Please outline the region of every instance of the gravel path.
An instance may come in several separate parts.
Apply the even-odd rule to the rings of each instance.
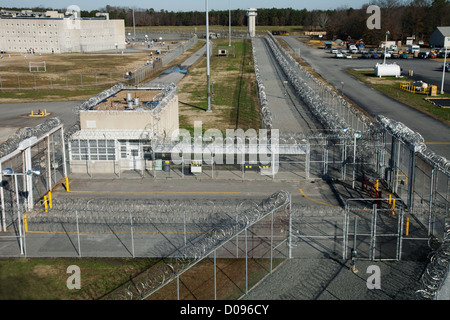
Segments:
[[[312,116],[303,102],[296,98],[294,93],[289,86],[284,84],[287,79],[281,69],[263,38],[255,38],[254,43],[256,50],[256,57],[268,100],[273,119],[273,128],[288,132],[307,132],[311,130],[316,130],[322,128],[313,121]]]

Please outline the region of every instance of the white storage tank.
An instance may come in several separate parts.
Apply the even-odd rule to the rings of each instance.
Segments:
[[[391,76],[400,77],[401,73],[401,69],[399,65],[395,64],[383,64],[377,63],[374,68],[374,72],[377,77],[387,76]]]

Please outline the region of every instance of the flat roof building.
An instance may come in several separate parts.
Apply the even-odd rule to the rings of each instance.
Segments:
[[[158,139],[170,139],[173,132],[179,129],[178,104],[177,88],[174,84],[164,87],[151,87],[127,88],[119,85],[88,100],[79,107],[80,129],[71,136],[69,146],[70,168],[72,173],[118,173],[129,170],[141,171],[146,170],[153,170],[154,150],[152,150],[152,141]]]
[[[0,10],[0,50],[8,52],[26,52],[29,50],[39,53],[59,53],[82,52],[89,52],[109,50],[115,49],[120,50],[125,48],[125,29],[124,20],[110,20],[108,14],[99,14],[97,18],[82,18],[77,14],[66,15],[55,11],[37,12],[33,12],[28,10],[18,11],[12,11]]]

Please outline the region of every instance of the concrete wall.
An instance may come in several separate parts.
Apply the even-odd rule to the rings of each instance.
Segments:
[[[78,52],[88,52],[115,49],[117,43],[117,49],[121,50],[125,48],[125,28],[123,20],[107,20],[99,19],[87,20],[41,18],[0,18],[0,50],[5,50],[8,52],[18,52],[25,53],[29,48],[34,49],[36,53],[55,53]]]

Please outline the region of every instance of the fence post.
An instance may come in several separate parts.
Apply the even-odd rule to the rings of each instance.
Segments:
[[[134,237],[133,222],[133,218],[131,212],[130,213],[130,218],[131,234],[132,250],[132,257],[135,258],[135,254],[134,241]]]
[[[217,300],[217,275],[216,268],[217,270],[216,263],[216,251],[218,250],[214,250],[214,300]]]
[[[431,229],[432,213],[432,208],[433,186],[434,182],[435,168],[433,167],[431,171],[430,184],[429,204],[429,208],[428,227],[428,235],[431,235],[432,233]]]
[[[273,269],[273,217],[274,213],[272,209],[271,214],[271,226],[270,243],[270,273],[272,273]]]
[[[78,252],[80,258],[81,256],[81,248],[80,239],[79,224],[78,217],[78,213],[76,210],[76,222],[77,230],[78,246]]]
[[[247,236],[247,226],[244,231],[245,243],[245,286],[246,286],[245,291],[246,295],[248,292],[248,250],[247,241],[248,243]]]
[[[413,194],[414,188],[413,183],[414,185],[415,165],[415,152],[413,148],[414,147],[410,147],[410,164],[408,176],[408,206],[409,210],[412,210],[413,206]]]
[[[180,283],[179,276],[178,274],[176,278],[177,282],[176,280],[177,286],[177,299],[179,302],[180,298]]]
[[[288,256],[290,260],[292,257],[292,208],[291,203],[292,199],[292,195],[293,194],[289,193],[289,244],[288,248],[289,252]]]

